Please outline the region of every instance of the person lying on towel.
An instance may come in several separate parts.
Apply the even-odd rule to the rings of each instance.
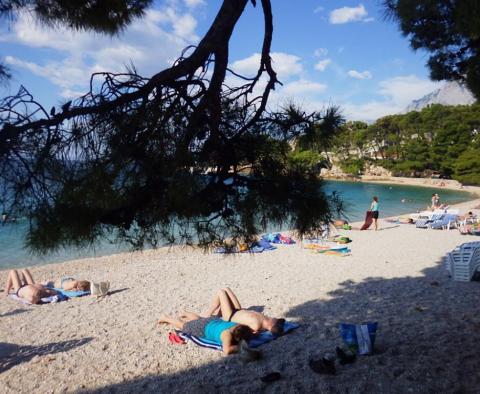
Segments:
[[[240,341],[244,340],[247,341],[253,336],[252,330],[247,326],[231,322],[227,322],[216,317],[202,317],[197,314],[189,312],[184,312],[179,318],[175,318],[168,316],[162,316],[157,323],[161,324],[166,323],[187,334],[206,339],[219,343],[221,343],[223,352],[226,355],[240,352]]]
[[[27,268],[20,271],[12,270],[11,269],[8,275],[5,290],[7,298],[8,297],[12,289],[18,297],[26,300],[33,304],[37,304],[41,303],[41,299],[52,296],[57,295],[57,291],[46,286],[35,282],[31,274]]]
[[[64,277],[60,279],[55,281],[49,281],[43,284],[51,288],[55,288],[62,289],[66,291],[90,291],[91,286],[89,281],[83,280],[77,280],[72,277]]]
[[[203,316],[216,316],[220,317],[225,321],[246,325],[255,333],[262,331],[269,331],[275,336],[283,335],[283,327],[286,319],[281,319],[269,317],[261,313],[255,311],[243,309],[238,299],[231,289],[227,287],[218,291],[215,295],[209,308]]]

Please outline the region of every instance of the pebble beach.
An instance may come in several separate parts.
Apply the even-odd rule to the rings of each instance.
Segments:
[[[340,231],[351,239],[351,255],[343,257],[319,254],[303,248],[301,241],[294,245],[279,245],[276,250],[257,254],[220,255],[186,247],[165,248],[33,267],[30,271],[38,282],[67,275],[82,279],[111,282],[110,294],[104,298],[82,297],[59,303],[36,306],[20,304],[0,293],[0,393],[120,393],[141,392],[164,393],[250,393],[254,392],[297,393],[313,392],[334,393],[476,393],[480,384],[478,365],[478,345],[480,341],[479,282],[453,282],[447,274],[444,261],[447,252],[464,242],[475,241],[479,237],[462,235],[456,230],[425,230],[380,219],[380,231]],[[169,327],[156,324],[160,314],[175,314],[182,309],[204,311],[216,290],[227,286],[234,290],[244,307],[252,307],[270,316],[282,317],[300,324],[300,328],[261,347],[263,359],[245,365],[237,355],[227,357],[216,351],[198,347],[191,343],[179,345],[168,342]],[[316,374],[308,366],[309,360],[335,353],[335,346],[343,346],[338,327],[340,322],[360,323],[375,320],[379,326],[373,355],[359,357],[354,363],[342,366],[337,363],[337,373],[333,376]],[[479,214],[480,198],[458,205],[461,213],[471,210]],[[259,378],[271,372],[280,372],[281,380],[265,384]],[[0,280],[4,283],[8,271],[0,271]]]

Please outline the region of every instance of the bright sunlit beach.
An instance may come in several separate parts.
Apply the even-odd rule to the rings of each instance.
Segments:
[[[480,339],[480,103],[479,5],[477,1],[352,1],[205,0],[27,1],[0,1],[0,393],[379,393],[479,393],[478,346]]]

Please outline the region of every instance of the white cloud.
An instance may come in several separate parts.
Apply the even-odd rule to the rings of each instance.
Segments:
[[[175,34],[182,38],[187,38],[191,37],[195,35],[194,33],[197,23],[196,19],[190,14],[185,15],[181,16],[176,19],[173,24]]]
[[[373,19],[368,17],[368,13],[363,5],[364,4],[360,4],[356,7],[344,7],[332,10],[329,15],[329,22],[332,24],[341,24],[358,21],[369,21]]]
[[[372,77],[372,75],[369,71],[365,71],[361,72],[354,70],[349,70],[347,74],[351,77],[357,79],[362,79],[360,80],[367,79],[371,79]]]
[[[372,121],[384,116],[397,113],[401,113],[411,101],[418,99],[439,88],[441,84],[425,79],[421,79],[414,75],[399,76],[384,80],[379,83],[377,93],[381,98],[360,104],[356,104],[351,102],[344,102],[340,103],[347,118],[353,120],[363,120]]]
[[[272,61],[272,65],[277,74],[278,78],[281,80],[285,80],[295,75],[297,75],[303,72],[303,67],[301,63],[301,58],[297,56],[281,52],[271,52]],[[236,61],[231,64],[232,69],[238,73],[247,76],[252,76],[256,74],[260,64],[261,56],[258,52],[247,58]]]
[[[203,5],[205,4],[204,0],[184,0],[184,1],[187,6],[188,7],[193,8],[198,6]]]
[[[331,62],[331,59],[325,59],[320,61],[315,64],[314,68],[319,71],[324,71]]]
[[[280,94],[289,96],[306,95],[313,95],[322,93],[328,88],[325,84],[314,82],[309,80],[299,79],[300,80],[293,81],[285,85],[279,92]]]
[[[316,57],[322,57],[327,55],[328,53],[328,49],[324,48],[317,48],[316,50],[315,48],[314,55]]]
[[[66,28],[49,29],[34,22],[30,16],[23,14],[14,22],[9,31],[2,35],[2,41],[20,44],[29,47],[54,50],[55,55],[45,62],[32,62],[10,56],[8,60],[10,64],[18,66],[46,79],[61,88],[61,96],[67,96],[75,92],[86,91],[91,73],[104,71],[117,72],[125,71],[125,65],[133,63],[140,74],[147,77],[172,64],[173,60],[179,57],[183,48],[198,41],[195,31],[197,21],[190,13],[182,13],[171,7],[160,9],[149,9],[144,17],[133,22],[126,31],[118,37],[112,37],[80,31],[76,32]]]
[[[421,79],[414,75],[410,75],[406,76],[400,76],[385,80],[379,83],[380,88],[379,93],[391,99],[404,109],[413,99],[418,99],[431,92],[439,88],[439,83],[426,79]]]

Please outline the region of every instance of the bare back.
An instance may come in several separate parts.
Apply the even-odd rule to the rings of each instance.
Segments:
[[[230,321],[240,324],[245,325],[251,328],[255,332],[261,331],[264,317],[261,313],[254,311],[246,310],[242,309],[235,312],[232,317]]]
[[[48,297],[57,294],[56,291],[49,289],[44,286],[40,284],[31,284],[21,287],[18,291],[18,296],[27,300],[30,302],[35,304],[40,302],[41,298]]]

